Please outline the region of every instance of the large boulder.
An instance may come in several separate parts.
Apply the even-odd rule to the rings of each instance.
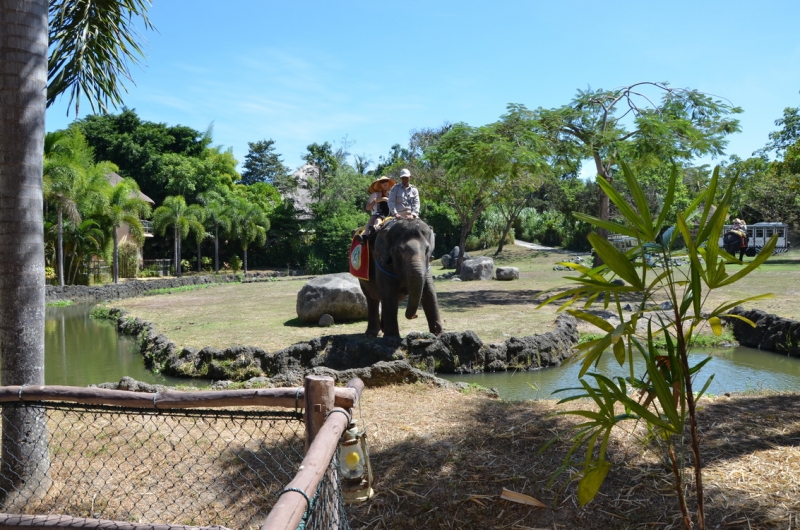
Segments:
[[[338,273],[316,277],[311,280],[298,292],[296,307],[298,318],[304,322],[317,324],[323,314],[328,314],[337,322],[352,320],[362,320],[367,318],[367,303],[357,279],[348,273]]]
[[[498,267],[496,270],[496,280],[501,281],[509,281],[519,279],[519,269],[516,267]]]
[[[459,277],[462,281],[485,280],[491,280],[494,276],[494,263],[492,259],[487,257],[480,257],[463,261]]]

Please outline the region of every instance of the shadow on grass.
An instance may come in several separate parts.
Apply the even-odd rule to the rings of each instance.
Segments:
[[[584,508],[577,507],[576,484],[569,481],[570,474],[582,466],[583,448],[574,453],[572,467],[551,486],[548,481],[570,450],[573,419],[546,414],[552,409],[532,402],[484,401],[471,413],[435,426],[435,412],[426,412],[429,429],[397,424],[397,432],[387,438],[400,440],[372,452],[378,496],[367,503],[347,508],[352,528],[563,528],[602,529],[682,527],[679,508],[672,487],[672,474],[653,453],[644,452],[641,445],[622,437],[610,441],[608,458],[615,464],[596,498]],[[798,429],[758,440],[750,425],[756,415],[779,413],[794,398],[758,397],[737,399],[734,406],[710,404],[700,418],[706,464],[734,465],[720,461],[767,447],[800,445]],[[797,514],[797,507],[786,501],[786,495],[741,495],[748,487],[746,477],[734,477],[722,482],[706,479],[706,523],[708,528],[784,528]],[[529,495],[548,505],[544,508],[536,508],[499,499],[504,488]],[[733,446],[729,454],[716,454],[714,447]],[[542,453],[541,448],[557,434],[560,438]],[[779,416],[763,421],[780,428]],[[420,404],[420,410],[437,408]],[[754,437],[741,434],[748,430]]]

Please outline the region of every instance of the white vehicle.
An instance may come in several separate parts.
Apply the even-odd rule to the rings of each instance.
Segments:
[[[787,252],[789,248],[788,229],[788,225],[783,223],[766,222],[762,222],[748,225],[747,230],[748,243],[747,252],[748,256],[754,255],[760,251],[766,243],[773,235],[777,234],[778,238],[773,254],[778,254]],[[719,240],[719,247],[724,247],[723,237],[732,229],[732,225],[725,225]]]

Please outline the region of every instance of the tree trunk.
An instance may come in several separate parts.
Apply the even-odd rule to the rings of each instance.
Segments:
[[[202,272],[202,265],[201,260],[202,262],[201,251],[201,244],[199,241],[197,244],[197,271],[198,273]]]
[[[608,221],[610,206],[609,198],[606,193],[600,190],[598,218]],[[613,181],[601,159],[599,152],[594,152],[593,155],[598,175],[600,175],[610,183]],[[608,239],[608,230],[601,228],[599,228],[596,233],[605,239]],[[595,253],[593,261],[593,268],[602,265],[602,261]]]
[[[113,242],[112,272],[114,284],[118,284],[119,274],[118,248],[118,239],[116,227],[114,227],[112,236]]]
[[[243,248],[243,254],[244,258],[243,263],[243,272],[246,277],[247,274],[247,259],[248,261],[247,252],[247,248]]]
[[[44,343],[45,299],[42,179],[45,127],[45,102],[47,79],[48,27],[48,0],[0,0],[0,100],[2,104],[0,115],[0,227],[0,249],[0,384],[5,385],[44,385]],[[40,407],[3,406],[2,419],[2,460],[0,464],[0,499],[6,511],[19,511],[26,503],[45,494],[50,486],[48,444],[45,413]]]
[[[219,252],[219,247],[218,242],[219,244],[218,233],[218,228],[215,224],[215,232],[214,241],[215,249],[214,262],[214,266],[215,274],[219,274],[219,260],[218,256]]]
[[[57,214],[57,228],[58,232],[57,245],[58,264],[59,276],[59,283],[61,287],[65,286],[64,264],[63,253],[63,210],[59,206]]]
[[[510,231],[514,219],[507,223],[501,237],[495,256],[499,255],[502,251],[504,247],[504,243],[506,238]]]

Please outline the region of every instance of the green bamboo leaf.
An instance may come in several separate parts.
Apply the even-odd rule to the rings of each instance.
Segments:
[[[576,318],[592,324],[606,332],[614,332],[615,327],[602,318],[594,314],[578,310],[570,310],[566,311]]]
[[[754,328],[756,327],[756,323],[749,319],[740,315],[734,314],[725,314],[726,317],[739,319],[739,320],[744,322]]]
[[[597,217],[574,211],[573,216],[580,221],[586,222],[596,227],[605,229],[611,233],[613,233],[630,236],[638,239],[638,232],[634,229],[626,225],[615,223],[611,221],[601,219]]]
[[[606,460],[599,461],[586,472],[578,484],[578,499],[580,506],[584,506],[588,503],[592,501],[597,494],[612,465]]]
[[[696,401],[700,399],[703,396],[713,380],[715,374],[712,374],[699,392],[696,397]]]
[[[758,295],[735,301],[731,301],[721,304],[711,312],[711,316],[721,316],[729,310],[734,307],[745,304],[744,303],[756,300],[766,299],[774,297],[774,294],[770,293],[766,293],[764,294]],[[727,316],[736,316],[734,315],[724,315]]]
[[[671,168],[667,194],[661,207],[661,210],[657,219],[655,227],[656,229],[660,230],[660,227],[664,225],[665,219],[672,207],[677,179],[677,166],[673,164]]]
[[[638,291],[644,288],[641,280],[634,266],[625,255],[618,250],[606,240],[596,234],[589,234],[589,241],[597,254],[612,271],[631,286],[636,287]]]
[[[625,219],[627,225],[636,229],[641,234],[645,234],[652,230],[652,226],[645,226],[642,219],[637,213],[617,191],[610,183],[601,176],[598,176],[596,180],[601,189],[608,196],[610,201],[616,206],[620,213]]]
[[[621,159],[620,164],[630,192],[634,200],[638,214],[636,221],[640,221],[643,228],[648,228],[642,233],[647,235],[646,239],[652,242],[655,238],[655,234],[653,234],[652,219],[650,211],[650,207],[646,197],[639,183],[627,163]]]
[[[624,366],[623,365],[626,359],[626,355],[625,346],[623,341],[615,341],[613,347],[613,352],[616,359],[620,366]]]
[[[723,332],[721,319],[717,317],[711,317],[707,320],[715,336],[721,336],[722,332]]]

